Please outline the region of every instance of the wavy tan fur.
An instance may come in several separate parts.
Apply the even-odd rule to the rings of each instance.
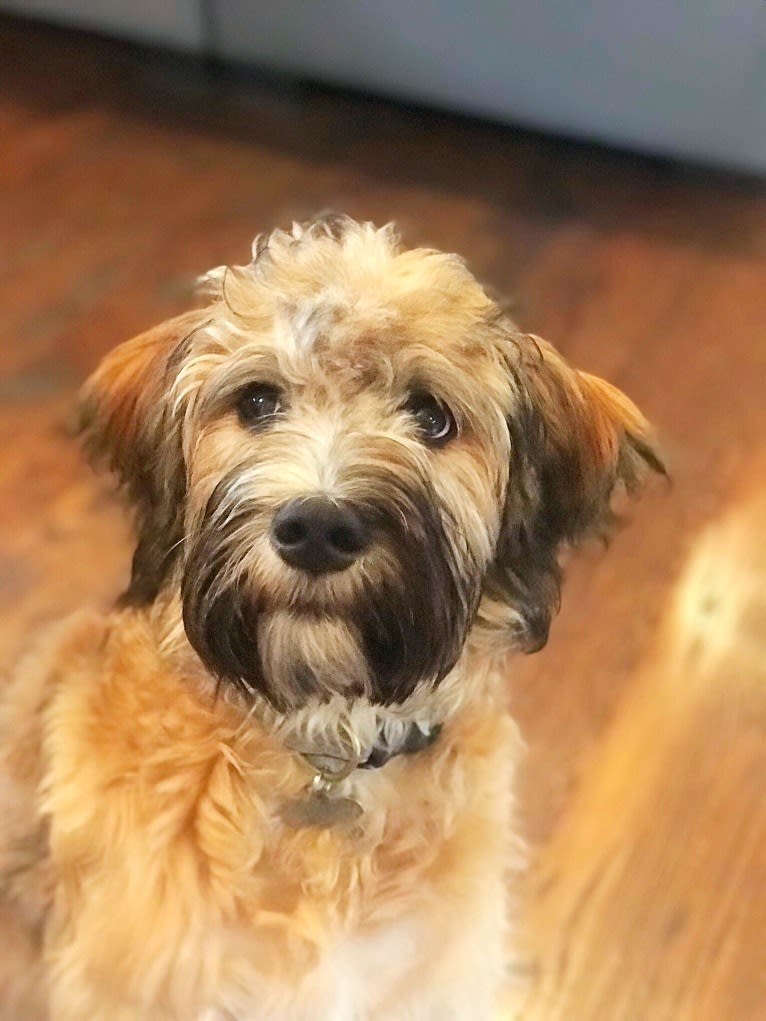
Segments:
[[[615,487],[635,488],[648,468],[661,469],[646,421],[615,387],[570,368],[547,343],[518,332],[454,256],[401,249],[392,231],[342,220],[318,222],[257,240],[251,264],[208,274],[208,304],[115,349],[87,384],[82,397],[82,425],[91,455],[114,471],[136,516],[138,543],[130,588],[111,614],[81,614],[61,626],[17,671],[0,709],[2,818],[0,822],[0,917],[9,949],[0,972],[0,1018],[33,1021],[483,1021],[492,1018],[503,979],[509,925],[507,872],[515,854],[511,786],[519,739],[505,709],[505,653],[542,644],[558,599],[558,550],[604,528]],[[374,524],[374,540],[347,571],[311,577],[283,563],[268,538],[272,516],[286,501],[318,493],[360,509]],[[297,751],[332,751],[350,729],[365,756],[381,736],[399,742],[412,723],[443,728],[430,748],[348,776],[337,792],[362,806],[358,823],[332,828],[293,828],[283,818],[286,804],[304,797],[313,772]],[[407,408],[413,391],[433,393],[454,415],[455,435],[440,448],[426,444]],[[265,381],[280,392],[280,411],[260,428],[249,428],[236,410],[248,385]]]

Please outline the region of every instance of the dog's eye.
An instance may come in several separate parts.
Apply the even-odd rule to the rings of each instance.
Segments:
[[[404,406],[405,410],[414,418],[419,432],[424,441],[430,445],[439,446],[446,444],[453,436],[456,431],[455,419],[447,406],[430,393],[419,391],[410,395]]]
[[[253,383],[246,387],[239,395],[236,407],[241,422],[246,425],[258,424],[278,414],[282,407],[282,396],[280,391],[276,386],[266,383]]]

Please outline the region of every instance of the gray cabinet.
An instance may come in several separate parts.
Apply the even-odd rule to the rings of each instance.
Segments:
[[[457,110],[650,152],[766,171],[766,2],[759,0],[438,0],[216,0],[219,51],[222,55]]]
[[[760,0],[401,0],[0,0],[0,7],[191,50],[211,52],[226,59],[277,69],[403,99],[649,152],[763,172],[766,168],[766,2]]]
[[[201,5],[200,0],[0,0],[0,10],[41,18],[58,23],[107,33],[152,43],[170,46],[188,51],[200,51],[203,41]]]

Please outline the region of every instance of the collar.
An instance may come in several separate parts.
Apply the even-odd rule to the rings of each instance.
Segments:
[[[299,753],[314,771],[314,777],[301,795],[284,803],[281,810],[282,820],[292,828],[326,828],[352,825],[363,815],[363,802],[355,798],[349,790],[343,791],[343,783],[357,769],[378,769],[398,755],[414,754],[431,745],[437,738],[441,730],[441,724],[427,727],[412,722],[401,731],[395,747],[392,747],[383,730],[379,730],[374,744],[368,755],[362,760],[360,742],[352,732],[347,735],[351,753],[348,757],[304,752]]]
[[[360,762],[357,768],[364,769],[376,769],[382,767],[393,758],[399,755],[412,755],[431,746],[437,739],[442,729],[442,724],[434,724],[429,727],[416,723],[411,723],[405,732],[403,740],[395,747],[389,746],[384,730],[380,730],[376,742],[367,758]]]
[[[384,726],[379,727],[376,738],[368,754],[363,757],[358,741],[352,733],[348,734],[349,746],[347,755],[322,752],[317,753],[296,749],[298,753],[324,780],[335,783],[347,778],[357,769],[371,770],[383,767],[392,759],[401,755],[413,755],[431,746],[438,738],[442,730],[442,724],[426,724],[419,722],[412,722],[398,735],[394,744]]]

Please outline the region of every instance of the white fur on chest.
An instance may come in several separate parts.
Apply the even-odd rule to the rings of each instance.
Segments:
[[[198,1021],[470,1021],[490,1021],[495,1018],[496,997],[503,980],[506,923],[504,898],[501,889],[488,887],[487,896],[475,904],[475,912],[459,920],[453,929],[444,929],[433,919],[406,919],[377,927],[373,932],[349,934],[328,950],[315,970],[292,986],[280,985],[253,970],[251,987],[222,990],[221,1005],[203,1014]]]
[[[418,959],[418,945],[424,935],[415,919],[377,927],[371,934],[358,932],[344,937],[326,951],[316,969],[309,973],[297,984],[289,986],[276,984],[268,977],[253,971],[251,990],[229,988],[222,992],[223,1006],[204,1014],[200,1021],[366,1021],[377,1013],[406,981]]]

